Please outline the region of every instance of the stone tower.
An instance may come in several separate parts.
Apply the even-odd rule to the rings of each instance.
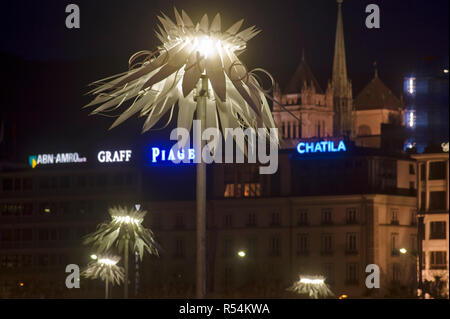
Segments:
[[[346,59],[343,24],[342,11],[342,4],[343,0],[337,0],[338,6],[337,23],[334,55],[332,75],[332,79],[334,110],[334,120],[333,135],[338,136],[346,136],[350,138],[354,136],[354,121],[353,108],[352,85],[348,78],[347,73]]]

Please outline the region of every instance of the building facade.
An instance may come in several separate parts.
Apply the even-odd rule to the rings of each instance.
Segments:
[[[440,292],[433,291],[436,295],[448,296],[449,290],[449,193],[449,157],[448,153],[443,152],[441,153],[424,153],[412,156],[417,160],[417,171],[418,195],[417,199],[418,207],[418,213],[420,224],[420,243],[421,247],[420,264],[420,268],[421,282],[424,292],[430,295],[434,288]],[[441,287],[436,288],[440,281],[442,283]]]

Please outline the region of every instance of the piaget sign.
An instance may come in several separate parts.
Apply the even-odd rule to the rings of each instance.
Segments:
[[[33,169],[38,165],[47,165],[58,164],[77,163],[81,163],[87,161],[86,157],[80,157],[78,153],[67,153],[47,154],[43,154],[33,155],[29,156],[29,164]]]

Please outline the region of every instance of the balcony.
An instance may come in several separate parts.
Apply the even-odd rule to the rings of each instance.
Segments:
[[[391,256],[400,256],[400,251],[397,249],[395,249],[391,251]]]
[[[358,255],[359,253],[357,249],[346,249],[345,254],[346,255],[351,256],[351,255],[355,256],[353,255]]]
[[[310,252],[306,250],[301,250],[303,251],[297,251],[297,256],[305,256],[305,257],[310,255]]]
[[[321,256],[331,256],[335,253],[333,251],[329,250],[325,250],[320,252]]]
[[[447,265],[445,264],[430,264],[430,270],[445,270],[447,269]]]
[[[391,220],[390,224],[393,225],[399,225],[399,221],[397,220]]]
[[[442,239],[446,239],[446,233],[444,232],[434,232],[436,233],[431,233],[429,239],[431,240]]]
[[[359,284],[359,283],[358,279],[348,279],[345,281],[345,285],[348,286],[358,286]]]

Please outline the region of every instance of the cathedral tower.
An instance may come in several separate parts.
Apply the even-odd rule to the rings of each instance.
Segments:
[[[343,0],[337,0],[338,6],[337,24],[336,33],[334,57],[333,64],[332,79],[334,110],[335,114],[334,119],[333,135],[338,136],[344,136],[353,137],[354,135],[353,100],[352,95],[352,85],[348,78],[347,73],[346,58],[344,36],[342,12],[342,4]]]

